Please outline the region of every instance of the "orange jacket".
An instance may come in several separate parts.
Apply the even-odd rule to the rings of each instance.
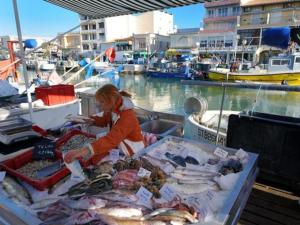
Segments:
[[[129,100],[124,97],[119,102],[115,110],[111,113],[104,113],[102,117],[93,117],[95,120],[95,125],[101,127],[105,127],[109,125],[110,130],[107,134],[91,144],[95,155],[102,155],[109,152],[111,149],[118,148],[122,143],[124,148],[126,145],[127,154],[131,155],[139,150],[140,147],[144,148],[142,132],[140,127],[139,122],[133,109],[133,107],[124,107],[124,100],[127,101]],[[135,144],[137,143],[139,147],[135,149]],[[133,105],[129,99],[131,104]]]

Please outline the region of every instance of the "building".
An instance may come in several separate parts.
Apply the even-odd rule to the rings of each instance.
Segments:
[[[217,1],[206,2],[204,5],[206,12],[203,22],[203,29],[200,30],[199,35],[199,54],[207,53],[215,55],[220,57],[224,61],[228,62],[232,60],[235,54],[236,42],[236,29],[238,18],[241,12],[239,0],[215,0]]]
[[[152,33],[148,33],[144,34],[134,34],[133,39],[133,50],[136,52],[147,52],[150,54],[154,53],[155,52],[160,52],[168,50],[168,49],[170,45],[170,36],[168,36]]]
[[[79,32],[70,32],[70,33],[63,35],[62,36],[59,32],[58,35],[59,36],[57,42],[60,48],[65,51],[77,53],[78,51],[79,53],[81,49],[81,45],[80,34]]]
[[[131,37],[137,34],[143,34],[150,33],[162,35],[167,35],[173,31],[173,15],[162,11],[153,11],[135,15],[128,15],[113,17],[106,18],[102,19],[88,20],[88,17],[80,16],[81,25],[80,30],[83,51],[100,51],[101,43],[109,42],[113,42],[118,39],[123,39]]]
[[[245,57],[250,60],[253,58],[254,61],[259,62],[266,61],[265,57],[269,56],[270,47],[265,45],[262,41],[262,33],[264,29],[272,27],[280,27],[287,26],[292,27],[299,26],[300,22],[300,1],[280,0],[241,0],[242,13],[239,20],[238,25],[238,30],[237,32],[239,40],[239,48],[243,48],[246,53]],[[272,48],[273,51],[278,49]]]
[[[173,34],[170,35],[170,39],[171,43],[170,44],[170,48],[175,49],[179,51],[182,49],[185,50],[197,48],[197,44],[199,41],[199,33],[200,29],[198,28],[186,28],[184,29],[177,29],[177,32]]]

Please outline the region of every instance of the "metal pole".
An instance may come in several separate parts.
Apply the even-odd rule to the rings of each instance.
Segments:
[[[216,146],[218,143],[219,133],[221,121],[223,111],[224,101],[226,92],[226,88],[224,85],[223,90],[221,104],[220,108],[220,112],[218,122],[217,132],[216,139]]]
[[[29,111],[30,121],[32,121],[32,116],[33,112],[32,107],[32,103],[31,94],[29,88],[29,84],[27,70],[25,58],[25,54],[23,46],[21,29],[20,24],[18,11],[17,4],[17,0],[12,0],[14,9],[14,12],[18,37],[19,44],[21,56],[21,61],[23,68],[23,72],[25,83],[26,90],[27,92],[27,96],[29,107]]]

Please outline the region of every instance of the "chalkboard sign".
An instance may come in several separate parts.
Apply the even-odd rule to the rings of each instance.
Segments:
[[[35,160],[42,159],[51,159],[55,158],[55,152],[56,146],[55,142],[54,142],[50,140],[45,139],[35,144],[33,151],[33,159],[37,159]]]

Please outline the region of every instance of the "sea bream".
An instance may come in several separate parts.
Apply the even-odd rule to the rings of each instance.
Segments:
[[[10,198],[14,199],[26,205],[30,205],[32,202],[30,194],[27,192],[25,188],[21,185],[12,177],[8,175],[7,174],[2,182],[2,184],[3,188]]]

